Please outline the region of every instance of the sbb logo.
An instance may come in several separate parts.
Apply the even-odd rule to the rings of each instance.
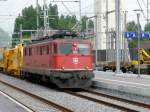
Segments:
[[[79,60],[78,58],[73,58],[72,60],[74,64],[78,64]]]

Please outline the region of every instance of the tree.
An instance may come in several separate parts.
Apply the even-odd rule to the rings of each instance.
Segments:
[[[37,14],[36,15],[36,10],[32,5],[28,7],[27,7],[22,10],[22,14],[21,14],[17,17],[15,21],[15,25],[14,32],[19,32],[20,30],[20,26],[22,23],[22,28],[25,29],[36,29],[37,25],[36,27],[36,20],[37,22],[36,18]],[[27,37],[31,34],[29,32],[24,32],[24,37]]]
[[[137,24],[133,21],[129,22],[127,24],[127,31],[132,32],[138,32],[138,24]],[[131,48],[135,48],[137,45],[137,39],[133,40],[130,40],[129,43],[129,47]],[[141,24],[140,26],[140,32],[141,30]]]
[[[150,22],[148,22],[144,27],[144,31],[146,32],[150,32]]]
[[[54,29],[58,29],[58,18],[59,20],[58,13],[58,9],[57,5],[54,5],[54,6],[51,4],[49,4],[48,12],[49,16],[49,26]]]
[[[86,21],[88,20],[87,16],[83,16],[81,20],[82,22],[81,29],[82,33],[86,28]]]
[[[77,23],[77,19],[75,15],[74,15],[70,17],[72,18],[71,19],[69,24],[71,25],[69,25],[70,29]]]
[[[129,22],[127,24],[127,31],[133,32],[137,32],[138,30],[138,25],[133,21]],[[141,30],[141,25],[140,28]]]
[[[58,29],[63,29],[65,25],[65,19],[64,15],[61,15],[58,22]]]
[[[31,6],[24,8],[21,13],[16,19],[15,21],[14,32],[12,42],[13,45],[15,45],[20,42],[20,38],[19,38],[20,36],[18,32],[20,32],[20,25],[22,25],[22,28],[27,30],[36,30],[37,28],[37,18],[36,20],[37,15],[36,8],[34,8],[31,4]],[[59,18],[58,13],[58,9],[57,5],[55,5],[49,4],[47,8],[48,8],[49,22],[49,27],[53,29],[60,29],[58,28],[64,29],[68,28],[68,25],[70,29],[75,23],[74,21],[76,21],[76,17],[72,16],[71,18],[71,16],[65,17],[60,17],[60,19]],[[43,13],[40,13],[39,16],[40,17],[39,20],[39,28],[42,28],[43,30],[44,24]],[[29,32],[23,32],[23,38],[30,38],[31,33]],[[39,12],[42,12],[42,9],[39,5]],[[60,20],[60,22],[58,21]]]
[[[91,20],[89,20],[89,22],[88,27],[92,29],[93,27],[94,29],[94,22]]]
[[[23,22],[23,20],[22,16],[19,15],[16,19],[15,21],[15,25],[14,32],[19,32],[20,30],[20,24],[24,23]]]
[[[89,20],[88,24],[88,28],[94,28],[94,24],[92,20],[88,19],[88,17],[87,16],[83,16],[82,19],[82,25],[81,30],[82,32],[85,31],[86,27],[87,22],[86,24],[87,20]]]
[[[71,16],[67,15],[67,16],[62,15],[59,17],[58,13],[58,9],[57,5],[55,5],[49,4],[48,7],[49,23],[49,27],[53,29],[70,29],[76,24],[77,20],[75,15]],[[15,25],[14,32],[19,32],[20,30],[20,24],[22,24],[23,29],[36,29],[37,25],[36,27],[36,20],[37,22],[36,18],[37,14],[36,11],[36,7],[35,9],[32,5],[23,9],[21,14],[17,17],[15,21]],[[40,18],[39,24],[39,28],[43,27],[44,19],[42,18]],[[40,6],[39,7],[39,11],[42,12],[42,10]],[[28,31],[27,33],[26,31],[25,35],[29,35]],[[40,17],[44,17],[42,16],[40,15]]]

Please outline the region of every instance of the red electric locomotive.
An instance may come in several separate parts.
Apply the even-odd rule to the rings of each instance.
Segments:
[[[91,43],[88,41],[81,39],[57,39],[53,40],[34,43],[32,43],[24,46],[24,73],[25,77],[32,78],[38,80],[44,79],[52,82],[61,88],[85,88],[90,86],[92,82],[92,80],[90,80],[94,77],[93,70],[93,65],[92,67],[93,59]]]

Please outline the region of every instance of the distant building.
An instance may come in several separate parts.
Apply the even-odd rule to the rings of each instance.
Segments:
[[[95,0],[94,2],[95,6],[94,7],[95,11],[95,15],[97,15],[97,28],[98,44],[98,49],[114,49],[115,47],[115,43],[114,45],[115,41],[114,37],[115,35],[114,36],[115,28],[115,0],[108,0],[108,27],[109,37],[106,38],[106,0]],[[121,18],[123,24],[123,12],[125,8],[124,2],[123,4],[124,0],[120,0],[121,2],[121,11],[122,16]],[[122,24],[122,28],[123,30],[123,26]]]

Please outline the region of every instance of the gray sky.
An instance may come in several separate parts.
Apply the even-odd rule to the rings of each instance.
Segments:
[[[24,7],[26,7],[32,4],[33,5],[35,6],[36,2],[36,0],[12,0],[2,1],[0,0],[0,27],[10,34],[13,32],[14,22],[15,19]],[[133,10],[139,8],[137,1],[138,0],[126,0],[126,8],[128,12],[128,21],[135,20],[136,20],[136,15]],[[93,15],[93,4],[94,6],[93,0],[81,0],[82,2],[82,15],[85,15],[83,14],[88,13],[88,17],[89,16]],[[66,3],[66,4],[69,8],[72,11],[70,12],[75,12],[75,14],[79,14],[78,9],[78,3]],[[61,3],[58,4],[59,8],[59,11],[63,13],[64,14],[69,14],[67,10],[63,7]],[[139,0],[144,11],[145,10],[146,12],[146,8],[144,4],[145,2],[145,5],[147,0],[143,0],[144,2],[143,4],[142,0]],[[141,21],[140,21],[143,26],[145,23],[145,19],[144,21],[143,16],[141,13]],[[39,1],[41,5],[43,4],[43,0],[39,0]],[[46,1],[51,1],[49,0],[48,0]],[[146,13],[145,14],[146,16]]]

